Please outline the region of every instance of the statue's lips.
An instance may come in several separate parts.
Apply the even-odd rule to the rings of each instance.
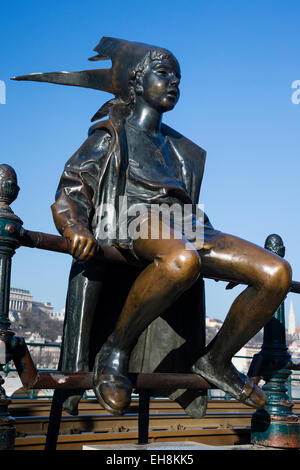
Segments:
[[[171,89],[173,90],[168,90],[167,95],[168,97],[174,99],[175,101],[178,97],[178,91],[175,89]]]

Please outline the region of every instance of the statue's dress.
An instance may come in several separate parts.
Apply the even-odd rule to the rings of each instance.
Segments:
[[[204,241],[204,232],[206,243],[210,237],[216,236],[216,232],[209,223],[204,223],[204,213],[194,204],[186,188],[182,172],[182,165],[179,161],[167,137],[160,144],[154,143],[153,139],[144,132],[127,122],[125,126],[127,146],[128,162],[124,192],[124,198],[119,205],[119,219],[117,223],[116,238],[112,240],[114,245],[130,250],[131,254],[135,257],[133,242],[134,231],[129,229],[131,223],[135,218],[140,222],[149,218],[151,213],[157,215],[162,214],[164,223],[169,225],[173,229],[183,234],[197,249],[201,249]],[[152,229],[154,234],[154,225],[159,219],[152,217]],[[138,221],[132,226],[135,230]],[[141,232],[137,232],[138,237]]]
[[[206,155],[204,150],[169,127],[162,124],[163,144],[164,148],[160,149],[152,143],[150,137],[131,126],[117,124],[110,119],[98,123],[91,128],[89,137],[66,164],[56,194],[56,201],[52,207],[58,230],[62,233],[66,226],[79,223],[90,229],[101,244],[115,245],[133,257],[131,238],[121,239],[117,236],[101,239],[99,228],[104,209],[110,205],[116,208],[115,214],[106,214],[107,231],[115,234],[115,218],[124,215],[124,206],[119,207],[120,197],[127,196],[127,210],[131,204],[144,203],[148,207],[152,203],[189,204],[193,206],[193,214],[196,214]],[[68,289],[60,369],[66,371],[92,370],[95,355],[113,329],[129,290],[141,269],[127,265],[123,266],[92,261],[83,265],[74,261],[71,270]],[[171,308],[149,326],[140,337],[130,359],[130,371],[189,372],[205,344],[205,314],[203,281],[200,277],[195,285],[178,300]],[[201,411],[197,398],[202,393],[177,391],[168,394],[190,412],[196,415]],[[206,244],[216,233],[206,216],[202,222],[194,218],[194,222],[202,225]]]

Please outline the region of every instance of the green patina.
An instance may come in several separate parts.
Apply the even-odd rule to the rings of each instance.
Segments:
[[[260,362],[260,369],[259,376],[266,382],[262,387],[268,399],[264,408],[256,411],[253,415],[251,425],[251,440],[252,444],[291,449],[300,447],[300,423],[298,423],[298,417],[292,412],[293,403],[289,394],[288,380],[291,374],[292,360],[286,344],[285,321],[285,311],[283,302],[271,320],[264,328],[264,336],[262,348],[256,360]],[[284,258],[284,245],[280,246],[280,236],[277,240],[273,240],[265,247]]]

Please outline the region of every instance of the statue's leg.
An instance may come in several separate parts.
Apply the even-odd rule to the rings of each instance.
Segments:
[[[131,386],[126,376],[128,369],[128,361],[130,353],[140,335],[149,324],[175,302],[180,295],[196,281],[200,273],[201,265],[199,255],[191,244],[190,251],[186,249],[187,240],[180,235],[180,239],[175,239],[173,231],[170,239],[139,239],[134,241],[134,251],[138,257],[148,261],[148,265],[135,280],[129,293],[115,328],[108,340],[97,355],[94,368],[94,388],[97,398],[107,409],[116,414],[122,414],[130,402]]]
[[[252,407],[260,407],[264,405],[265,397],[261,390],[242,374],[235,369],[231,361],[232,357],[267,323],[283,300],[291,285],[291,269],[289,264],[278,256],[253,244],[227,234],[220,233],[212,239],[199,252],[202,264],[202,273],[204,277],[226,280],[249,285],[233,303],[223,324],[217,335],[207,347],[205,353],[196,363],[193,370],[206,378],[216,386]]]

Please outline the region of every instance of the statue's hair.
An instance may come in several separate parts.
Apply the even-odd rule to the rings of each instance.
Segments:
[[[96,113],[91,120],[92,122],[102,118],[109,114],[112,109],[115,105],[125,105],[128,109],[128,113],[132,112],[136,101],[136,95],[139,95],[143,93],[143,86],[142,84],[144,75],[147,67],[151,62],[155,62],[170,58],[170,53],[164,50],[150,49],[145,56],[134,68],[135,69],[128,70],[128,74],[129,78],[128,85],[129,99],[126,103],[121,97],[118,96],[110,100],[103,105]]]
[[[143,78],[147,67],[151,62],[155,62],[163,60],[168,59],[170,55],[169,52],[162,50],[151,49],[142,60],[138,63],[134,69],[128,71],[129,77],[129,105],[132,110],[136,100],[136,95],[141,95],[143,92]]]

